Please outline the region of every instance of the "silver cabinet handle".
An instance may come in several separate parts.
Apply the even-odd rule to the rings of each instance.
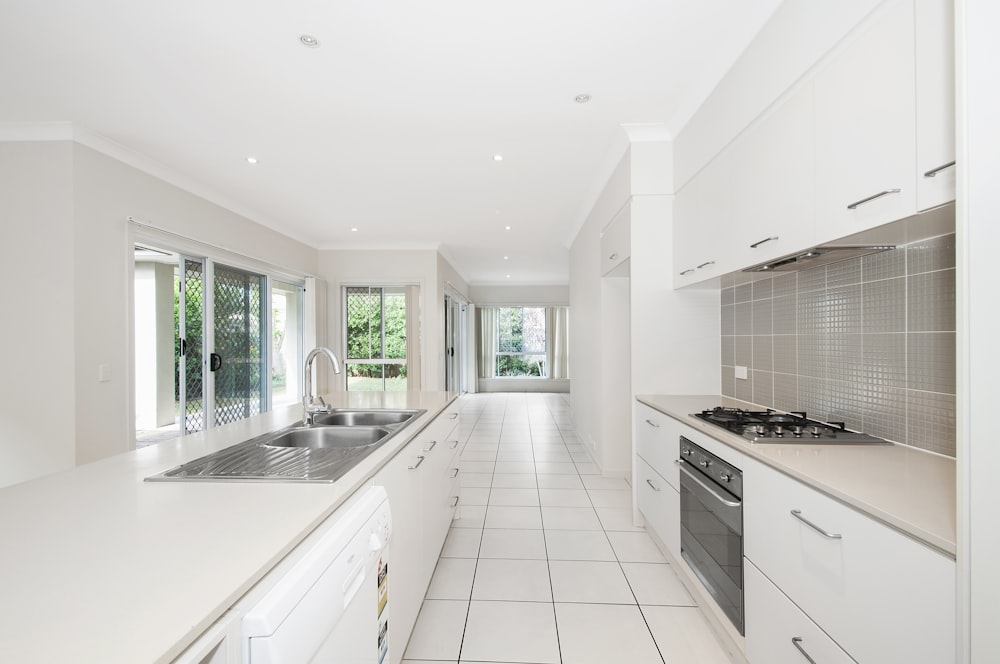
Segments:
[[[647,424],[655,428],[660,428],[660,425],[651,420],[647,418],[645,421]]]
[[[707,266],[716,264],[714,260],[710,261],[708,261],[697,266],[696,269],[701,269]]]
[[[456,478],[459,474],[461,469],[457,468],[453,468],[452,471],[453,471],[449,478],[453,479]]]
[[[454,440],[450,446],[450,449],[454,449],[458,446],[459,442],[458,440]]]
[[[423,452],[429,452],[433,450],[437,443],[437,441],[430,441],[429,446],[424,448]]]
[[[646,479],[646,483],[655,491],[659,492],[662,490],[661,489],[655,486],[650,479]]]
[[[818,525],[803,517],[800,510],[791,510],[791,515],[828,539],[842,539],[842,534],[831,533],[818,526]]]
[[[451,508],[455,508],[459,504],[460,498],[459,496],[453,496],[453,501],[450,506]]]
[[[886,195],[898,193],[902,190],[898,188],[884,190],[847,206],[847,210],[853,210],[866,203],[873,201]]]
[[[695,268],[690,268],[678,273],[682,276],[686,275],[695,271]]]
[[[750,248],[757,248],[762,245],[768,242],[777,240],[780,238],[777,236],[771,236],[750,245]]]
[[[449,414],[449,419],[451,419],[452,420],[457,418],[458,417],[458,413],[453,413]]]
[[[414,470],[418,468],[423,462],[426,458],[423,456],[418,456],[417,458],[417,462],[413,465],[408,466],[409,471],[410,470]]]
[[[609,261],[613,261],[617,258],[618,254],[617,252],[616,252],[609,254],[608,259]]]
[[[811,664],[816,664],[816,663],[800,643],[804,640],[800,637],[793,637],[791,640],[793,644],[807,661]]]
[[[947,163],[930,170],[924,173],[922,177],[929,178],[933,178],[940,172],[956,165],[956,161],[952,161]]]

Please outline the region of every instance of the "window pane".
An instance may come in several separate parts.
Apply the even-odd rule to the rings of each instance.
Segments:
[[[531,354],[505,354],[497,356],[497,362],[496,375],[499,377],[507,377],[528,376],[541,377],[546,375],[544,369],[545,355]]]
[[[377,359],[382,357],[381,327],[382,323],[382,289],[363,287],[348,287],[347,292],[347,359]]]
[[[545,309],[536,307],[535,308],[523,308],[523,333],[522,352],[527,353],[540,354],[544,354],[546,349]]]
[[[518,353],[522,351],[523,328],[523,308],[507,307],[500,307],[498,311],[497,319],[498,333],[498,353]]]
[[[405,292],[398,290],[384,289],[385,357],[391,359],[406,359],[406,301]]]
[[[301,365],[303,359],[301,353],[301,287],[293,284],[273,281],[271,306],[272,312],[272,348],[271,363],[272,403],[273,407],[288,405],[300,401],[302,388],[301,381]]]

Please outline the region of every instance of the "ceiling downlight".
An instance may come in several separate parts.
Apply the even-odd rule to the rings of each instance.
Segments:
[[[302,34],[299,38],[300,43],[304,46],[310,48],[318,48],[320,44],[319,40],[315,36],[307,34]]]
[[[582,93],[575,96],[574,100],[576,103],[583,104],[589,102],[592,96],[586,93]]]

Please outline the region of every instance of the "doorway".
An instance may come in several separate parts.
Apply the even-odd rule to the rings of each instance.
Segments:
[[[467,318],[468,304],[450,295],[446,294],[444,298],[444,306],[445,318],[444,322],[445,340],[444,354],[445,362],[445,390],[462,394],[467,392],[466,375],[465,367],[467,359]]]

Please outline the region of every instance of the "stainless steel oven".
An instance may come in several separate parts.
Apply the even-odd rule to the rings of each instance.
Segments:
[[[743,600],[742,471],[681,435],[679,464],[680,472],[681,530],[681,553],[721,608],[742,635],[744,631]]]

